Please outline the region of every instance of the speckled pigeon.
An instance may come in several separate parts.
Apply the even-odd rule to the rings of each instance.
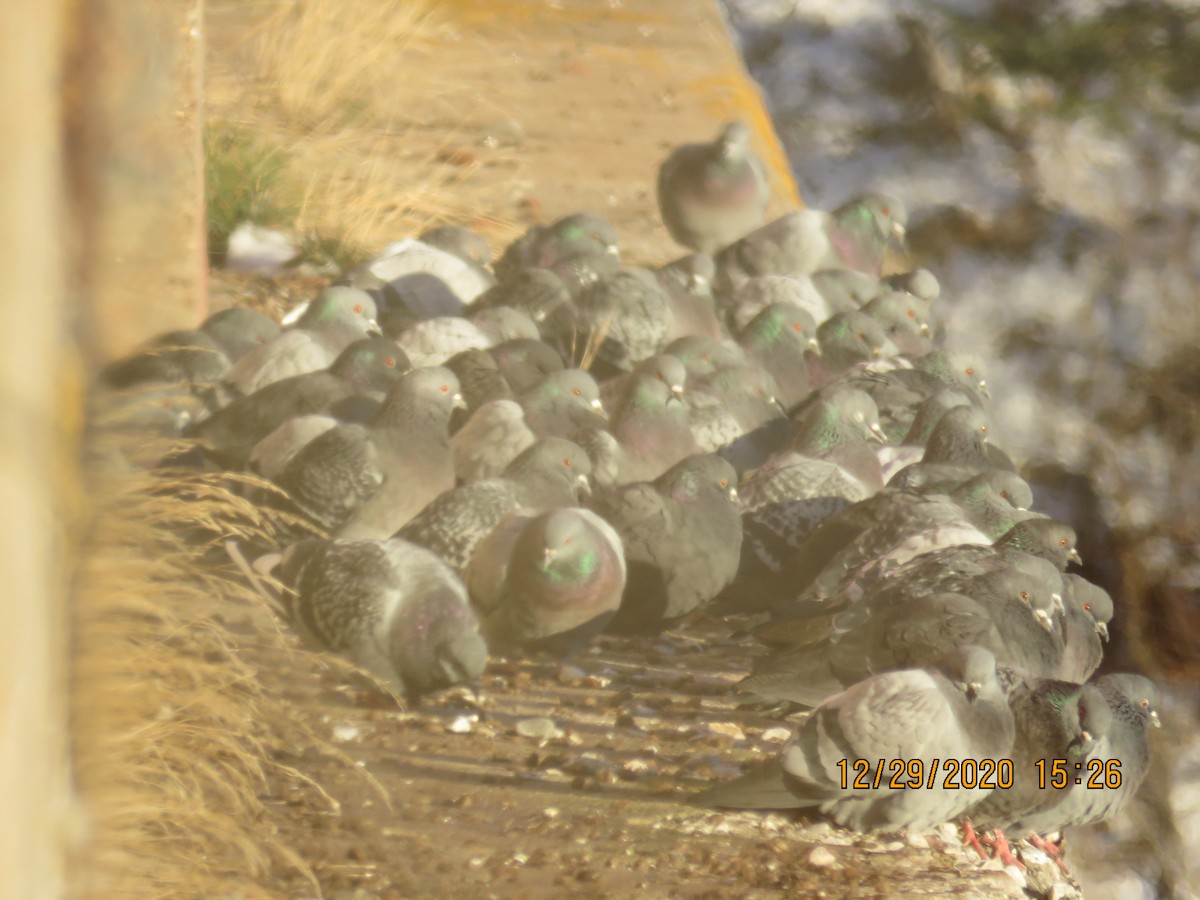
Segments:
[[[401,540],[310,540],[297,543],[284,551],[273,574],[291,590],[283,597],[289,618],[309,646],[341,655],[373,674],[399,696],[412,699],[433,690],[475,680],[484,672],[488,654],[463,586],[454,572],[431,552]],[[261,559],[255,566],[266,570]]]

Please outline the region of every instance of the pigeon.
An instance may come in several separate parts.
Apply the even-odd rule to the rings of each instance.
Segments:
[[[573,305],[572,294],[554,271],[544,268],[527,268],[520,270],[479,297],[474,306],[485,308],[501,305],[525,312],[539,328],[554,318],[555,313],[566,313],[568,322]]]
[[[881,410],[880,421],[888,442],[876,451],[887,484],[899,470],[921,460],[932,432],[944,414],[955,407],[976,403],[975,399],[968,393],[951,387],[945,387],[936,390],[916,407],[915,414],[910,415],[908,410],[900,419],[889,416],[885,410]],[[840,379],[833,384],[841,384]]]
[[[478,268],[486,268],[491,260],[491,250],[486,239],[478,233],[462,226],[445,225],[429,229],[418,235],[418,240],[422,243],[452,254]]]
[[[498,475],[514,460],[537,440],[537,436],[530,428],[525,419],[525,412],[516,401],[501,399],[488,402],[475,411],[464,425],[450,438],[456,476],[467,484]]]
[[[856,603],[829,621],[827,638],[764,659],[738,688],[764,698],[815,706],[827,697],[869,675],[898,668],[931,664],[951,649],[971,644],[986,648],[1001,664],[1015,666],[1042,677],[1058,677],[1065,647],[1055,627],[1057,576],[1053,570],[1034,573],[1000,568],[970,580],[961,592],[933,592],[913,595],[903,590],[882,590],[867,601]]]
[[[719,290],[735,288],[748,278],[758,275],[810,275],[822,269],[850,269],[878,278],[886,249],[892,239],[903,236],[908,217],[903,205],[893,197],[871,193],[851,199],[831,212],[807,209],[787,214],[751,232],[717,254]]]
[[[825,269],[813,273],[810,277],[813,286],[828,305],[832,313],[840,312],[860,308],[873,299],[883,290],[884,283],[876,276],[849,269]]]
[[[398,531],[395,536],[432,550],[455,569],[463,569],[480,541],[509,513],[522,508],[542,509],[577,505],[580,493],[590,493],[590,460],[582,449],[563,439],[545,438],[526,449],[506,468],[502,476],[472,482],[439,495]]]
[[[457,354],[469,349],[487,349],[495,343],[476,325],[467,319],[456,317],[428,318],[409,325],[392,337],[405,352],[414,366],[418,368],[441,365]]]
[[[884,421],[885,428],[909,428],[919,406],[937,392],[949,388],[965,393],[972,398],[973,405],[981,406],[988,393],[984,363],[978,355],[970,351],[956,350],[936,350],[914,360],[912,369],[896,369],[886,372],[853,371],[839,379],[844,384],[848,384],[870,393],[882,411],[886,411],[892,422]]]
[[[462,416],[462,421],[452,422],[452,430],[456,431],[483,405],[494,400],[512,400],[514,392],[491,354],[484,350],[470,349],[457,354],[446,361],[445,366],[455,373],[459,380],[466,407],[465,411],[455,413],[456,418]]]
[[[295,506],[318,525],[343,537],[383,539],[392,535],[436,496],[454,485],[453,457],[449,445],[448,425],[452,410],[463,405],[456,376],[446,368],[434,367],[415,370],[401,377],[390,390],[378,412],[367,424],[340,425],[325,432],[302,449],[280,474],[277,484],[286,491]]]
[[[901,354],[919,358],[935,349],[931,337],[933,332],[931,316],[928,304],[916,296],[900,292],[887,292],[876,297],[861,307],[861,311],[875,320],[883,329],[885,334]]]
[[[546,375],[536,384],[519,395],[517,399],[523,410],[528,427],[538,436],[555,436],[571,440],[577,432],[587,428],[604,427],[605,413],[597,383],[588,373],[578,369],[566,369]]]
[[[702,793],[696,800],[708,806],[768,809],[813,808],[841,825],[857,831],[923,830],[958,817],[987,793],[986,786],[946,788],[943,774],[950,774],[948,760],[1005,759],[1014,740],[1014,722],[997,675],[995,658],[983,648],[967,647],[950,653],[934,667],[906,669],[868,677],[825,701],[798,727],[778,757],[747,775]]]
[[[722,369],[744,365],[747,361],[744,354],[736,344],[709,337],[693,335],[676,339],[663,348],[663,353],[673,356],[681,362],[687,371],[689,379],[698,380],[711,375]]]
[[[876,321],[861,311],[853,311],[845,313],[840,313],[828,319],[817,328],[816,336],[821,352],[810,352],[808,356],[810,381],[817,387],[824,385],[847,370],[859,364],[894,355],[898,351]]]
[[[288,547],[284,552],[255,563],[263,571],[273,561],[277,577],[289,590],[283,599],[289,618],[309,647],[339,654],[371,673],[399,697],[413,699],[433,690],[474,681],[484,672],[488,653],[463,586],[453,571],[430,551],[400,540],[334,540],[310,539]]]
[[[554,348],[540,340],[514,339],[496,345],[488,351],[514,393],[519,394],[527,391],[549,374],[562,371],[565,367],[562,357]]]
[[[776,303],[763,308],[739,335],[738,342],[748,357],[762,366],[774,379],[780,391],[776,398],[785,408],[790,408],[807,397],[811,389],[808,364],[806,354],[818,348],[817,329],[812,316],[799,307],[784,303]]]
[[[353,342],[379,333],[375,321],[376,307],[372,298],[364,291],[349,287],[327,287],[309,304],[294,325],[243,356],[225,375],[224,384],[237,395],[247,396],[267,385],[291,376],[328,368],[343,350]]]
[[[235,400],[198,424],[191,433],[210,454],[228,469],[243,469],[254,447],[291,418],[326,412],[335,404],[358,393],[387,391],[395,380],[411,369],[407,357],[394,343],[384,338],[367,338],[350,344],[328,369],[292,376],[269,384],[252,394]]]
[[[1062,592],[1064,607],[1062,630],[1065,649],[1060,675],[1064,680],[1082,682],[1089,678],[1099,666],[1103,654],[1102,641],[1108,641],[1108,623],[1112,620],[1114,609],[1112,597],[1103,589],[1074,574],[1065,574],[1063,578]]]
[[[850,311],[858,308],[856,304],[832,304],[817,290],[810,277],[803,275],[764,275],[750,278],[733,292],[726,313],[729,325],[736,332],[742,331],[751,320],[767,307],[777,304],[787,304],[802,309],[814,322],[808,333],[813,335],[815,327],[838,312]]]
[[[210,386],[222,378],[234,362],[256,347],[279,334],[279,326],[262,312],[239,307],[234,307],[213,314],[197,329],[170,332],[159,336],[142,349],[105,367],[99,377],[99,383],[109,388],[122,389],[145,383],[187,383],[194,392]]]
[[[855,503],[870,496],[883,487],[879,465],[867,441],[880,440],[875,403],[863,392],[851,390],[831,393],[808,409],[788,449],[774,455],[742,482],[740,492],[744,513],[742,576],[758,574],[765,570],[778,571],[784,561],[818,525]]]
[[[540,333],[536,324],[528,313],[510,306],[496,305],[470,311],[469,319],[485,336],[492,346],[511,340],[540,340]]]
[[[883,281],[886,285],[896,291],[906,292],[931,304],[940,297],[940,285],[935,275],[927,269],[919,268],[911,271],[886,276]]]
[[[495,282],[495,278],[478,262],[461,255],[462,245],[453,250],[422,240],[412,238],[392,243],[377,257],[351,274],[352,283],[362,288],[375,291],[383,300],[385,309],[398,311],[417,320],[459,315]],[[435,241],[443,243],[439,236]]]
[[[577,301],[578,335],[559,335],[560,342],[568,337],[575,340],[575,360],[580,365],[592,356],[613,371],[629,371],[638,362],[658,352],[667,342],[671,321],[671,312],[667,296],[651,271],[624,266],[620,270],[585,289]]]
[[[980,408],[969,403],[948,409],[938,420],[927,440],[920,460],[896,472],[889,481],[889,485],[933,492],[945,492],[977,475],[985,469],[996,467],[997,457],[989,451],[990,417]]]
[[[709,255],[702,253],[694,253],[660,267],[655,272],[659,285],[666,295],[670,313],[667,340],[674,340],[680,337],[692,335],[705,336],[718,339],[723,335],[716,309],[712,289],[712,280],[715,273],[715,264]]]
[[[638,363],[631,372],[613,376],[600,385],[600,394],[603,405],[613,415],[619,413],[637,377],[642,376],[652,378],[665,383],[673,396],[679,399],[684,398],[688,373],[682,362],[670,354],[660,353]]]
[[[564,656],[574,651],[605,628],[621,603],[627,575],[621,539],[609,524],[588,509],[565,508],[539,513],[524,511],[511,513],[476,547],[464,575],[488,642],[494,651],[537,650]]]
[[[744,122],[736,121],[726,124],[713,142],[682,145],[676,148],[660,166],[657,185],[657,196],[660,213],[667,230],[678,243],[704,253],[712,253],[732,243],[762,224],[770,195],[763,163],[751,147],[751,132]]]
[[[621,484],[651,481],[685,458],[700,452],[689,423],[688,410],[682,398],[682,385],[665,381],[653,375],[638,373],[633,376],[617,409],[611,417],[608,429],[619,445],[617,464],[617,482]],[[683,374],[682,364],[677,364],[678,374]]]
[[[651,483],[634,484],[594,495],[588,505],[616,530],[624,544],[629,576],[621,605],[608,630],[623,634],[660,632],[669,622],[709,603],[735,576],[740,553],[741,519],[736,506],[736,474],[729,464],[715,455],[696,455],[682,461]]]
[[[616,234],[610,223],[596,215],[578,213],[563,218],[548,226],[534,226],[507,248],[493,266],[500,282],[508,282],[522,270],[532,268],[549,268],[557,264],[576,260],[618,255],[618,243]]]

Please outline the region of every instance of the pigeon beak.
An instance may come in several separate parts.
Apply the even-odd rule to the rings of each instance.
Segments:
[[[310,305],[310,301],[305,301],[292,309],[285,315],[281,318],[281,324],[286,327],[292,325],[301,318]]]
[[[986,379],[980,379],[978,383],[979,390],[981,395],[985,398],[990,398],[990,393],[987,387]]]
[[[607,415],[602,402],[599,398],[597,398],[590,401],[590,405],[602,418],[607,419]]]
[[[869,426],[869,440],[876,440],[880,443],[885,445],[888,443],[886,434],[879,422],[872,422]]]
[[[533,313],[532,318],[535,323],[539,324],[545,321],[547,317],[547,312],[544,310],[538,310]]]
[[[728,491],[728,496],[731,502],[735,505],[740,505],[739,495],[736,488],[731,487]]]
[[[892,222],[892,230],[893,234],[897,240],[902,241],[904,240],[906,233],[906,227],[899,222]]]
[[[818,354],[820,353],[820,345],[818,340],[814,337],[807,338],[806,344],[807,348]]]
[[[553,561],[557,555],[557,550],[552,547],[545,547],[543,551],[543,564],[548,567]]]
[[[1153,726],[1157,728],[1161,728],[1162,724],[1161,720],[1157,711],[1152,709],[1150,712],[1150,718]]]
[[[1099,622],[1096,625],[1096,631],[1104,642],[1109,641],[1109,632],[1107,623]]]
[[[1090,744],[1093,740],[1092,735],[1087,730],[1082,730],[1077,740],[1077,744],[1083,745]]]
[[[576,482],[579,493],[585,496],[590,496],[592,492],[591,491],[590,482],[587,476],[580,473],[576,478]]]
[[[1053,600],[1056,611],[1060,614],[1065,614],[1065,606],[1061,593],[1051,593],[1051,599]]]
[[[605,252],[610,255],[615,256],[619,255],[619,249],[617,245],[613,244],[614,245],[607,245],[605,248]]]
[[[965,692],[968,700],[973,702],[981,691],[982,685],[977,682],[967,683]]]
[[[928,323],[922,322],[919,326],[919,333],[923,336],[927,337],[931,335],[931,328]]]
[[[780,410],[785,417],[788,415],[788,410],[777,398],[772,396],[767,399],[768,404],[775,407]]]
[[[367,319],[367,327],[366,334],[370,337],[383,337],[383,332],[375,319]]]
[[[884,352],[882,347],[876,347],[871,349],[871,354],[872,358],[877,359],[882,358]]]
[[[452,397],[452,407],[456,409],[467,409],[467,404],[465,399],[461,393],[456,392]]]
[[[1067,557],[1069,561],[1077,565],[1082,565],[1083,563],[1082,559],[1076,548],[1072,547],[1068,552]]]
[[[1053,624],[1050,615],[1044,610],[1039,609],[1039,610],[1034,611],[1034,616],[1038,623],[1042,627],[1047,631],[1052,631]]]
[[[680,384],[674,384],[669,386],[670,391],[673,396],[679,399],[683,399],[684,387]]]

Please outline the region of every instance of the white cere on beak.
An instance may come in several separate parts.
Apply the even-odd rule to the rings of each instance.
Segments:
[[[616,257],[619,253],[619,248],[615,245],[609,245],[605,248],[605,252]]]
[[[1152,723],[1154,727],[1161,727],[1161,720],[1157,711],[1152,709],[1150,713],[1150,718]]]
[[[1076,548],[1072,547],[1068,552],[1067,557],[1069,561],[1077,565],[1083,565],[1083,560]]]
[[[872,422],[868,427],[872,435],[882,444],[887,444],[887,437],[885,432],[879,422]]]
[[[728,491],[728,496],[731,502],[737,504],[739,501],[739,496],[738,492],[736,488],[731,487]]]
[[[1096,630],[1103,641],[1107,642],[1109,639],[1109,632],[1107,623],[1099,622],[1096,625]]]
[[[906,233],[906,229],[904,225],[899,222],[892,222],[892,228],[893,234],[899,239],[903,239]]]
[[[580,474],[575,478],[580,491],[586,495],[590,495],[591,493],[590,481],[587,476],[583,474]]]
[[[467,406],[465,399],[461,393],[457,392],[452,395],[452,403],[454,408],[465,409]]]
[[[1060,614],[1065,613],[1065,605],[1061,593],[1051,593],[1051,599],[1053,600],[1055,608]]]
[[[290,326],[300,319],[309,307],[311,301],[306,301],[291,309],[281,320],[281,324],[285,326]]]
[[[1034,612],[1034,617],[1043,628],[1048,631],[1052,630],[1053,625],[1051,618],[1048,613],[1044,610],[1039,609]]]

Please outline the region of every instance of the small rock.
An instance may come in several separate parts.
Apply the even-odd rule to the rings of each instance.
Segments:
[[[334,741],[341,742],[353,741],[359,737],[360,731],[358,727],[350,724],[338,724],[332,730],[332,736]]]
[[[772,727],[763,731],[761,737],[763,741],[774,743],[782,743],[788,740],[791,736],[791,730],[783,727]]]
[[[545,717],[535,717],[517,721],[515,729],[520,736],[544,740],[561,737],[563,733],[552,719]]]
[[[1080,900],[1081,896],[1080,892],[1072,885],[1066,882],[1060,881],[1052,886],[1048,894],[1048,900]]]
[[[580,683],[588,674],[578,667],[564,664],[560,666],[557,672],[557,678],[560,683],[569,684]]]
[[[623,771],[631,775],[639,775],[644,774],[653,770],[652,764],[645,760],[635,758],[627,761],[622,765]]]
[[[808,858],[809,865],[815,868],[827,868],[836,864],[836,860],[834,856],[828,849],[818,846],[811,851]]]
[[[546,818],[551,819],[557,818],[560,814],[560,810],[556,808],[551,807],[543,810],[543,814]]]
[[[741,728],[735,723],[729,722],[708,722],[700,726],[697,730],[703,733],[722,736],[730,738],[736,741],[745,741],[745,735]]]
[[[283,233],[248,222],[242,222],[228,236],[225,264],[226,268],[235,271],[269,274],[278,272],[283,266],[297,256],[298,250],[290,237]]]
[[[458,715],[447,728],[451,733],[460,734],[470,733],[473,729],[474,723],[478,720],[478,716],[470,715]]]
[[[925,835],[919,832],[910,832],[907,836],[907,843],[909,847],[916,849],[928,849],[930,845],[929,841]]]

